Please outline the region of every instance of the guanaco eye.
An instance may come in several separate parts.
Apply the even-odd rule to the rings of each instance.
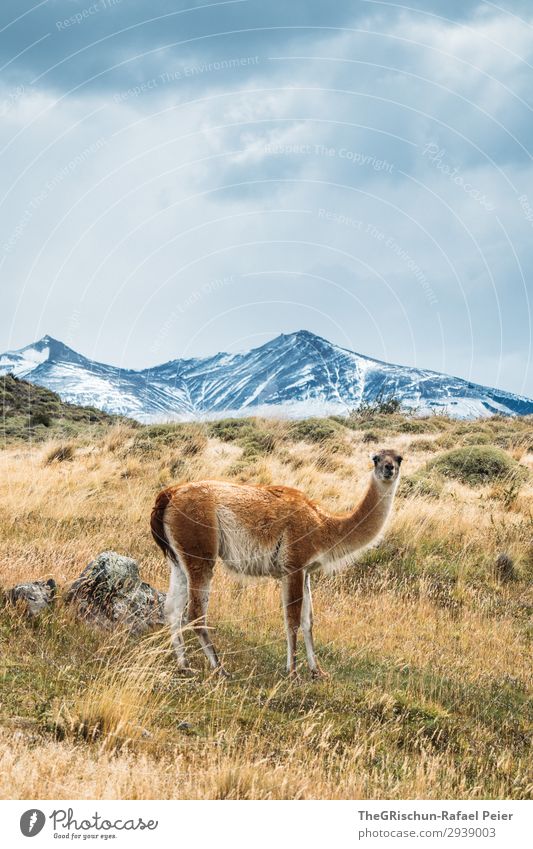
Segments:
[[[376,454],[371,458],[376,466],[379,460],[379,456],[380,455]]]
[[[398,455],[396,459],[397,459],[398,465],[402,465],[401,464],[403,460],[403,457],[399,455]]]

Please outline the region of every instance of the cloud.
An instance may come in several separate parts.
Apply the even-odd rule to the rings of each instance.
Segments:
[[[153,0],[149,6],[142,0],[65,0],[43,3],[21,3],[17,0],[5,0],[2,7],[2,25],[9,34],[9,44],[2,42],[4,62],[18,57],[12,76],[23,75],[29,83],[31,77],[57,89],[67,90],[79,86],[84,91],[108,88],[116,89],[126,87],[161,70],[162,65],[169,69],[184,62],[189,64],[198,56],[203,61],[235,55],[245,55],[307,37],[310,29],[324,25],[337,28],[358,14],[349,0],[340,0],[335,4],[316,4],[312,7],[303,0],[296,0],[289,4],[276,1],[266,4],[253,0],[222,0],[216,3],[205,0],[189,0],[178,7],[169,0]]]
[[[527,5],[513,3],[512,14],[479,3],[422,3],[410,11],[385,3],[239,3],[177,8],[168,2],[151,3],[148,22],[145,2],[112,3],[63,28],[55,25],[87,10],[91,3],[58,1],[40,5],[6,2],[3,7],[5,81],[0,95],[2,168],[9,181],[0,201],[3,316],[0,326],[1,350],[49,332],[96,358],[139,367],[174,357],[237,347],[303,326],[371,356],[447,370],[480,381],[533,394],[533,381],[527,366],[531,315],[525,285],[532,273],[533,172],[529,153],[531,48]]]

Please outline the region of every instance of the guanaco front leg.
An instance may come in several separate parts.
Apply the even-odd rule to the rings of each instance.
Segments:
[[[313,636],[313,609],[311,591],[311,582],[309,573],[305,573],[303,591],[303,600],[301,618],[301,623],[304,639],[309,667],[314,678],[319,678],[328,677],[327,673],[322,670],[317,660],[315,652]]]
[[[304,587],[304,573],[302,569],[298,569],[287,573],[282,579],[282,596],[287,642],[287,672],[292,677],[297,677],[296,660],[296,652],[298,631],[300,626]]]

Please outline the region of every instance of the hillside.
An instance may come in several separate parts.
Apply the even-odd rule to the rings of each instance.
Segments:
[[[16,377],[10,373],[0,378],[0,412],[1,416],[0,433],[4,440],[20,439],[40,441],[55,436],[69,436],[82,432],[87,433],[87,427],[115,423],[118,418],[95,408],[79,406],[62,401],[59,395],[45,388]]]
[[[217,646],[232,677],[227,683],[211,678],[193,639],[191,645],[194,676],[181,678],[176,669],[166,627],[140,639],[92,629],[76,620],[61,602],[41,620],[30,624],[10,606],[0,610],[0,674],[4,683],[0,712],[0,794],[5,798],[254,798],[519,799],[531,797],[531,669],[533,440],[531,419],[497,417],[462,423],[443,417],[416,419],[375,407],[343,421],[329,418],[301,420],[229,419],[202,425],[103,426],[70,439],[68,456],[57,452],[57,442],[6,445],[0,456],[0,585],[52,576],[63,587],[100,551],[112,549],[138,559],[142,578],[166,592],[169,572],[149,533],[149,515],[156,493],[171,482],[209,478],[294,485],[332,511],[345,511],[356,503],[371,469],[369,455],[378,447],[394,446],[404,455],[403,478],[385,538],[343,574],[313,578],[317,652],[331,679],[316,683],[309,679],[300,642],[301,684],[288,683],[284,675],[285,642],[278,585],[270,580],[239,584],[217,566],[209,612]]]

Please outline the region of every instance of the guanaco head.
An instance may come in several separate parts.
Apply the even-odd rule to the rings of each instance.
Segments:
[[[378,480],[388,482],[393,482],[399,477],[401,464],[403,458],[395,450],[389,449],[385,449],[373,455],[372,459],[374,464],[374,474]]]

